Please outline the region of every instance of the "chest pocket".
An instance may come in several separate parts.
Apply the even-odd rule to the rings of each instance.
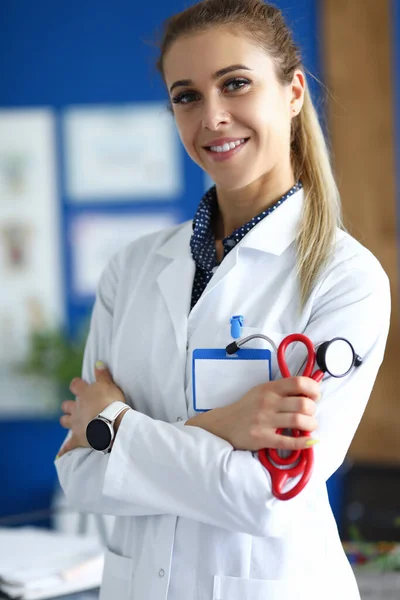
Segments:
[[[214,587],[212,600],[287,600],[292,597],[297,599],[299,596],[293,592],[295,591],[289,584],[283,581],[240,578],[227,576],[214,576]]]
[[[227,576],[214,576],[214,583],[212,600],[288,600],[292,598],[296,598],[296,600],[319,600],[323,598],[327,600],[333,600],[333,596],[331,596],[329,590],[322,580],[306,578],[295,578],[290,581],[286,580],[270,580],[242,578]]]
[[[251,388],[280,376],[277,361],[276,353],[273,347],[268,341],[261,338],[250,339],[243,347],[243,351],[256,350],[269,350],[271,354],[271,378],[269,377],[270,371],[268,361],[265,362],[265,374],[263,364],[259,359],[255,361],[215,360],[202,361],[196,360],[196,377],[193,385],[193,373],[192,354],[194,349],[223,350],[233,341],[230,332],[230,325],[225,325],[217,328],[207,339],[197,332],[192,336],[189,344],[186,371],[186,392],[188,411],[190,416],[197,414],[197,410],[211,409],[233,403],[241,399]],[[286,334],[279,332],[264,332],[261,327],[242,327],[240,339],[259,334],[267,335],[277,347]]]

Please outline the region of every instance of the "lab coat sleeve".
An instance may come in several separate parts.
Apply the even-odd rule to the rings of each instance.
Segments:
[[[390,321],[390,287],[388,278],[374,258],[367,269],[344,270],[340,276],[330,275],[321,287],[318,304],[304,333],[317,344],[335,337],[343,337],[351,342],[355,351],[363,360],[361,366],[353,369],[350,374],[342,378],[335,378],[325,374],[321,384],[321,398],[317,404],[317,414],[318,428],[311,436],[320,440],[320,444],[314,449],[315,457],[314,478],[326,481],[339,467],[343,461],[362,417],[375,382],[376,377],[384,356]],[[300,352],[304,352],[304,348],[296,347],[289,361],[294,370],[298,365]]]
[[[126,516],[155,514],[153,510],[145,506],[137,506],[131,501],[112,499],[104,495],[102,489],[109,456],[88,448],[78,448],[55,460],[55,465],[60,484],[71,506],[78,511],[85,512]],[[119,276],[123,259],[123,252],[115,255],[102,275],[99,284],[91,319],[90,329],[85,349],[82,372],[82,378],[89,383],[95,382],[94,367],[97,360],[103,360],[106,364],[110,364],[110,350],[112,345],[113,325],[113,314],[115,306]],[[71,435],[69,431],[66,440]]]
[[[348,338],[363,358],[363,364],[344,379],[327,378],[322,384],[322,399],[318,402],[317,417],[319,425],[314,437],[320,438],[320,444],[315,447],[315,468],[309,484],[298,496],[288,501],[277,500],[271,493],[271,481],[269,473],[260,463],[256,453],[234,450],[229,443],[198,427],[185,426],[184,422],[171,424],[152,419],[145,415],[130,410],[124,417],[105,471],[103,495],[116,501],[146,506],[156,512],[176,515],[235,531],[245,532],[257,536],[279,537],[297,519],[303,510],[311,510],[317,496],[326,493],[325,482],[342,463],[363,413],[383,358],[389,323],[390,299],[388,279],[377,261],[371,258],[366,268],[346,264],[327,276],[320,288],[308,326],[304,332],[316,343],[338,336]],[[298,369],[304,356],[304,348],[299,345],[288,354],[288,363],[292,373]]]

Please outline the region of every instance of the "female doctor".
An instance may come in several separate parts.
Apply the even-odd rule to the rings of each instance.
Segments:
[[[115,526],[106,556],[101,600],[316,600],[359,599],[357,585],[343,551],[328,500],[326,481],[343,461],[363,413],[384,354],[389,323],[390,299],[388,279],[375,257],[340,227],[340,203],[324,139],[309,92],[300,55],[278,9],[258,0],[205,0],[172,17],[166,24],[158,66],[166,84],[178,132],[188,154],[217,183],[203,197],[193,220],[135,241],[112,258],[99,283],[84,360],[82,378],[74,378],[70,388],[77,400],[63,402],[62,426],[70,430],[56,461],[59,480],[71,505],[81,511],[116,515]],[[342,380],[326,376],[320,384],[304,376],[281,378],[273,358],[271,381],[254,386],[250,380],[245,395],[234,397],[238,381],[230,378],[232,403],[198,414],[193,408],[191,362],[194,348],[224,349],[231,340],[230,320],[233,315],[243,315],[242,336],[261,332],[279,343],[288,333],[303,332],[315,345],[338,336],[349,339],[363,359],[363,365]],[[290,501],[279,501],[271,492],[271,476],[258,459],[257,450],[268,447],[283,449],[306,448],[311,439],[276,435],[276,428],[295,428],[313,432],[315,462],[312,477],[303,491]],[[85,429],[105,408],[112,424],[109,447],[103,452],[89,446]],[[299,344],[286,354],[290,372],[297,373],[305,354]],[[263,347],[263,341],[255,340],[254,347]]]

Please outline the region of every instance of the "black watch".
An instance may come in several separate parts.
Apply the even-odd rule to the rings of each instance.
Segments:
[[[93,449],[107,453],[110,451],[114,437],[114,429],[113,424],[117,417],[121,412],[129,407],[126,403],[119,401],[115,401],[103,410],[99,415],[89,422],[86,429],[86,437],[89,444]]]

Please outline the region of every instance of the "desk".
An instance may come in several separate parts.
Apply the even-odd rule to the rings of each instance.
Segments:
[[[47,600],[98,600],[99,596],[99,591],[100,590],[96,589],[69,595],[56,598],[52,598]],[[3,600],[7,598],[0,591],[0,600]]]
[[[66,596],[63,596],[61,600],[98,600],[99,596],[99,590],[98,589],[70,595]],[[54,600],[59,600],[57,599],[51,599]]]
[[[356,568],[355,571],[361,597],[361,600],[399,600],[400,596],[400,572],[376,573],[357,572]]]

